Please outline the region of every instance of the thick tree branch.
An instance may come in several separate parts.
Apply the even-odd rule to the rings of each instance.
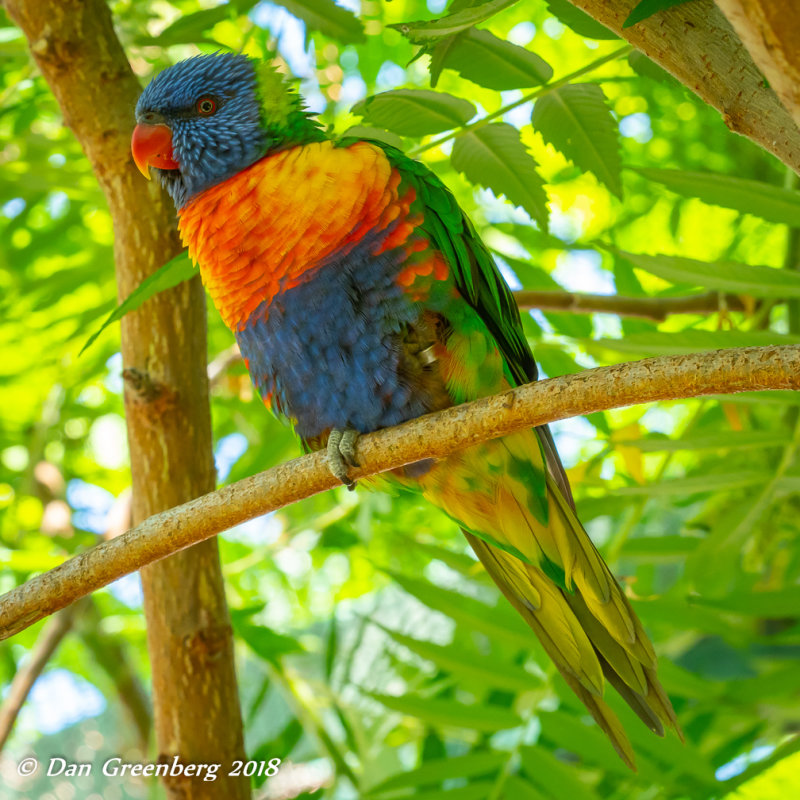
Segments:
[[[624,38],[669,72],[703,100],[721,113],[726,125],[733,131],[747,137],[782,161],[796,172],[800,172],[800,130],[772,90],[766,85],[758,68],[727,20],[712,0],[697,0],[665,10],[625,30],[622,25],[639,0],[569,0],[575,5]]]
[[[740,348],[690,355],[662,357],[603,367],[527,385],[361,437],[357,455],[362,466],[350,474],[355,479],[430,457],[441,458],[464,447],[521,429],[578,415],[635,404],[733,392],[774,389],[800,389],[800,345]],[[85,595],[137,569],[245,521],[337,485],[321,451],[294,460],[153,516],[124,534],[75,557],[0,597],[0,639],[6,638]]]
[[[800,127],[800,7],[795,0],[716,0],[718,6],[734,28],[755,62],[796,123]]]
[[[745,310],[745,305],[739,296],[714,292],[680,297],[630,297],[615,295],[605,295],[559,291],[536,291],[518,290],[513,293],[519,307],[526,310],[533,309],[565,311],[575,313],[607,313],[662,321],[672,314],[713,313],[724,308],[733,311]]]

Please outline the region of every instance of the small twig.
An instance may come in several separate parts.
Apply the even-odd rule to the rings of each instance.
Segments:
[[[562,291],[534,291],[520,290],[513,293],[520,309],[560,310],[575,313],[606,313],[664,321],[670,314],[691,314],[710,313],[718,311],[722,302],[727,310],[736,311],[746,311],[746,305],[739,296],[731,294],[721,295],[717,292],[679,297],[634,297],[566,292]]]
[[[61,610],[47,623],[24,665],[18,670],[13,679],[7,696],[0,708],[0,752],[8,739],[18,716],[34,684],[57,649],[62,640],[72,627],[74,617],[80,606],[76,604]]]

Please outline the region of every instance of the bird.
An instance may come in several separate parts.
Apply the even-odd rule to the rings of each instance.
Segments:
[[[331,135],[314,119],[294,85],[272,59],[255,59],[241,54],[215,53],[191,57],[158,72],[139,97],[131,146],[134,162],[148,180],[151,169],[175,203],[181,236],[220,315],[237,340],[246,367],[266,407],[290,422],[306,450],[326,449],[331,472],[350,487],[348,468],[356,465],[357,436],[538,379],[537,366],[523,331],[517,305],[491,254],[447,187],[429,168],[382,141]],[[585,705],[625,763],[635,770],[634,753],[622,724],[603,696],[609,683],[653,732],[681,731],[668,696],[657,678],[657,655],[632,606],[577,517],[571,488],[547,425],[470,446],[441,460],[425,459],[384,474],[385,480],[420,495],[457,522],[476,556],[506,598],[529,625],[569,686]]]

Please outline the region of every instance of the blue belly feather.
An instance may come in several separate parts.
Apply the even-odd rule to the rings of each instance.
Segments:
[[[265,303],[254,312],[245,328],[235,334],[243,356],[249,361],[249,372],[263,397],[273,394],[285,414],[295,420],[297,434],[308,440],[334,427],[351,428],[363,433],[390,426],[423,414],[428,410],[399,371],[401,338],[397,335],[422,312],[394,280],[402,267],[403,251],[393,250],[374,256],[374,243],[364,240],[352,251],[333,258],[310,274],[307,281],[277,295],[267,307]]]

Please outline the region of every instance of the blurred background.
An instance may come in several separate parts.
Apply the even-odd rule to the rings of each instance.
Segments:
[[[530,632],[484,574],[452,521],[409,497],[337,489],[228,531],[219,540],[234,626],[248,757],[291,761],[275,779],[255,778],[256,797],[590,800],[785,799],[800,789],[796,736],[800,719],[800,490],[798,394],[774,391],[641,406],[560,422],[553,428],[586,527],[628,592],[659,652],[661,680],[672,699],[688,741],[655,738],[613,697],[636,750],[640,772],[630,773],[560,679]],[[389,90],[432,88],[431,58],[393,25],[443,16],[445,0],[235,2],[112,0],[118,34],[143,85],[163,67],[201,51],[231,50],[280,59],[314,112],[337,134],[369,132],[419,156],[446,182],[494,252],[512,289],[538,293],[522,315],[544,377],[646,356],[755,344],[800,342],[797,218],[800,203],[787,167],[726,128],[720,117],[657,66],[561,0],[523,0],[480,22],[488,36],[434,55],[435,99],[459,118],[442,129],[418,108],[361,100]],[[92,172],[28,54],[25,38],[0,14],[0,592],[129,527],[129,478],[118,325],[110,326],[80,358],[78,351],[116,305],[110,217]],[[159,784],[138,779],[17,777],[15,763],[27,753],[94,762],[119,753],[127,760],[151,759],[149,680],[139,577],[132,574],[82,602],[64,622],[64,639],[36,682],[0,755],[0,798],[121,800],[162,797]],[[292,431],[266,413],[234,351],[232,336],[209,303],[209,368],[218,483],[224,485],[298,455]],[[502,168],[470,158],[470,150],[492,126],[464,127],[491,114],[517,132],[516,145],[498,157],[527,187],[516,190]],[[626,314],[548,310],[541,292],[578,292],[630,298]],[[0,686],[7,688],[42,636],[44,621],[0,645]],[[507,43],[536,55],[513,69]]]

